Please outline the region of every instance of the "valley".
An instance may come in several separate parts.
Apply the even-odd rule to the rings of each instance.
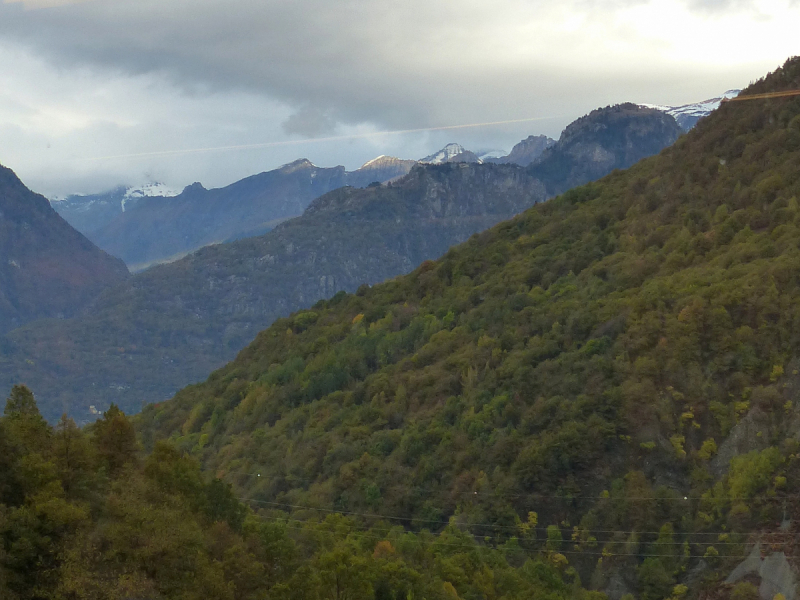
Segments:
[[[213,190],[196,183],[178,193],[160,184],[50,201],[28,189],[10,169],[0,166],[0,385],[10,391],[0,423],[0,598],[12,600],[407,600],[431,598],[442,600],[796,600],[800,561],[795,548],[800,524],[800,274],[800,58],[795,57],[748,87],[705,102],[677,107],[618,104],[596,109],[566,127],[557,141],[543,135],[524,138],[507,155],[476,153],[454,142],[418,161],[379,156],[356,170],[317,167],[305,158]]]
[[[286,221],[265,235],[207,247],[173,263],[154,267],[105,292],[85,315],[69,320],[36,322],[7,334],[0,352],[0,384],[28,383],[36,394],[44,415],[53,422],[63,411],[83,422],[113,402],[128,412],[138,412],[145,403],[166,399],[184,386],[199,381],[232,358],[261,330],[277,319],[342,291],[354,292],[362,285],[372,285],[410,271],[426,260],[438,258],[455,244],[542,201],[571,182],[588,181],[675,142],[681,131],[675,122],[658,111],[628,106],[597,111],[568,131],[553,153],[527,169],[516,165],[449,162],[416,166],[407,176],[385,185],[364,188],[344,187],[321,196],[298,218]],[[593,133],[598,127],[608,133],[604,138]]]

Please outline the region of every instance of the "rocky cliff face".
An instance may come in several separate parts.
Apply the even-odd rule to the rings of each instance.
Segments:
[[[523,166],[527,166],[540,157],[546,149],[556,144],[555,140],[543,135],[535,136],[531,135],[514,146],[509,154],[502,157],[485,159],[485,162],[489,162],[497,164],[513,163]]]
[[[51,207],[45,198],[30,191],[10,169],[0,166],[0,332],[5,332],[33,319],[50,317],[61,318],[73,316],[81,311],[100,291],[127,278],[128,272],[122,262],[104,253],[62,219]]]
[[[595,180],[615,169],[626,169],[645,157],[656,154],[676,141],[683,131],[673,117],[655,109],[641,107],[633,104],[622,104],[596,110],[572,123],[565,129],[557,143],[544,151],[540,157],[529,166],[529,173],[544,183],[550,196],[556,195],[578,185]]]
[[[5,363],[0,359],[0,386],[19,380],[30,382],[47,417],[56,419],[66,407],[79,419],[89,419],[89,406],[104,407],[115,401],[127,411],[137,411],[143,403],[165,399],[182,386],[201,379],[229,359],[275,319],[342,290],[355,291],[360,285],[376,283],[409,271],[422,262],[442,255],[450,247],[546,198],[544,187],[518,166],[459,163],[417,167],[398,183],[364,189],[345,187],[318,198],[302,217],[287,221],[263,236],[205,248],[179,261],[155,267],[103,295],[88,316],[55,325],[37,324],[15,331],[6,338]]]

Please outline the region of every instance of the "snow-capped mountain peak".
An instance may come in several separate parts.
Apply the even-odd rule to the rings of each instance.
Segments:
[[[641,106],[647,108],[651,108],[662,111],[673,116],[681,127],[685,130],[691,129],[697,122],[701,118],[706,116],[718,108],[722,101],[732,99],[739,95],[741,90],[729,90],[720,96],[695,103],[678,106],[671,106],[648,104],[642,104]]]
[[[138,187],[127,187],[124,198],[128,199],[132,198],[153,197],[157,196],[164,197],[171,197],[179,195],[181,191],[170,187],[165,184],[158,182],[151,182]]]
[[[380,155],[364,163],[359,169],[364,169],[375,168],[381,166],[385,164],[397,162],[399,159],[392,157],[384,155]]]
[[[421,159],[419,162],[433,164],[439,164],[444,163],[456,156],[465,152],[466,151],[460,144],[454,143],[450,143],[437,152]]]
[[[120,202],[121,210],[124,213],[126,209],[126,203],[131,200],[136,200],[147,197],[173,197],[179,195],[182,191],[176,190],[160,182],[151,182],[138,187],[127,187],[124,195]]]

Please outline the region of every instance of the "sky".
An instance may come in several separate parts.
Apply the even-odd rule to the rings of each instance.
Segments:
[[[557,137],[568,123],[598,107],[624,102],[680,105],[718,96],[728,89],[742,88],[800,52],[800,0],[402,0],[0,0],[0,164],[13,168],[29,187],[48,196],[98,192],[119,185],[159,181],[178,189],[196,181],[215,188],[304,156],[319,166],[343,165],[352,170],[379,154],[418,159],[454,141],[476,152],[506,150],[532,133]]]

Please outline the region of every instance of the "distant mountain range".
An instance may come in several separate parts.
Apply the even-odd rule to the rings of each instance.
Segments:
[[[52,202],[54,208],[107,252],[124,260],[131,270],[138,271],[154,264],[174,260],[203,246],[263,234],[285,219],[300,215],[312,200],[329,191],[347,185],[359,187],[396,178],[408,173],[415,161],[406,161],[389,157],[379,157],[353,172],[347,172],[343,167],[319,168],[306,159],[300,159],[274,170],[249,177],[222,188],[207,190],[199,182],[188,186],[179,194],[170,196],[147,192],[164,190],[158,187],[133,190],[121,187],[105,194],[90,196],[71,196],[64,200]]]
[[[143,402],[162,400],[234,357],[258,332],[276,319],[341,291],[355,291],[360,285],[376,283],[409,271],[423,261],[441,256],[449,247],[545,199],[574,181],[582,183],[671,144],[681,131],[672,118],[658,111],[628,105],[597,110],[570,129],[532,166],[451,162],[416,165],[409,174],[391,183],[362,189],[343,187],[314,200],[301,217],[284,222],[262,236],[206,247],[180,260],[149,269],[104,294],[84,317],[56,323],[37,323],[12,331],[0,345],[0,386],[25,381],[32,386],[46,415],[53,420],[66,410],[80,420],[91,419],[91,406],[103,408],[113,401],[128,411],[138,411]],[[296,164],[296,170],[307,173],[313,166]]]
[[[0,334],[35,319],[72,317],[77,314],[104,289],[125,280],[129,275],[122,261],[107,255],[74,229],[52,209],[46,198],[29,190],[10,169],[0,166]]]
[[[56,211],[75,228],[85,235],[90,236],[97,230],[108,224],[129,208],[133,207],[138,200],[147,197],[169,197],[176,196],[181,192],[160,183],[152,182],[137,187],[129,186],[119,186],[109,191],[97,194],[85,195],[74,194],[63,198],[51,198],[51,204]]]
[[[522,140],[506,156],[495,153],[481,157],[457,143],[450,143],[440,150],[417,161],[381,155],[349,173],[343,167],[319,168],[303,158],[274,170],[252,176],[223,188],[207,190],[198,182],[179,192],[154,183],[136,188],[121,186],[103,194],[70,196],[53,202],[53,207],[71,224],[107,252],[124,260],[131,270],[139,271],[155,264],[175,260],[203,246],[262,234],[287,218],[299,215],[313,199],[326,192],[342,186],[365,187],[374,183],[383,183],[406,175],[416,163],[433,164],[457,162],[529,165],[536,163],[556,142],[550,138],[539,134]],[[717,107],[722,99],[736,96],[739,90],[730,90],[721,97],[679,107],[642,105],[665,113],[675,118],[682,130],[688,130],[701,118]],[[585,164],[602,162],[602,157],[596,156]],[[577,180],[595,175],[577,176]],[[572,152],[584,152],[573,147]]]

